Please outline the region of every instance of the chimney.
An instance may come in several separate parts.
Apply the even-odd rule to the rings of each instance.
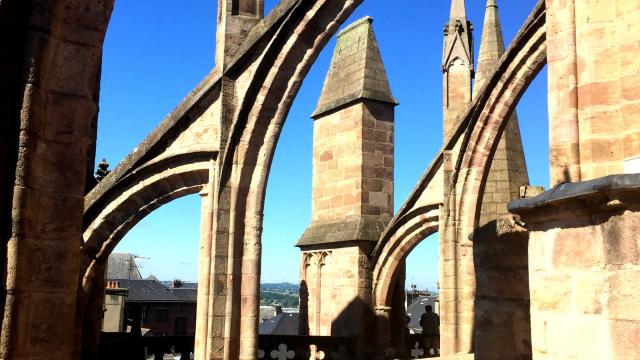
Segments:
[[[182,287],[183,284],[181,280],[177,279],[175,279],[172,284],[172,288],[178,288]]]

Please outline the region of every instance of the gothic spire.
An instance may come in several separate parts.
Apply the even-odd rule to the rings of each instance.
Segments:
[[[473,52],[473,36],[472,38],[473,25],[467,20],[464,0],[452,0],[450,18],[444,27],[445,43],[442,67],[444,72],[456,60],[461,63],[468,66],[472,72],[474,65]]]
[[[466,12],[464,0],[452,0],[451,6],[450,17],[452,19],[465,19],[466,21]]]
[[[474,76],[473,26],[466,18],[465,4],[463,0],[452,0],[451,7],[451,17],[444,26],[444,46],[442,63],[443,81],[443,122],[444,138],[446,143],[459,123],[472,98],[472,80]]]
[[[500,58],[504,52],[505,48],[496,0],[487,0],[482,37],[477,63],[477,69],[474,88],[474,95],[483,87],[485,81],[492,75],[496,68]]]
[[[528,185],[528,176],[517,115],[514,110],[508,121],[497,147],[493,158],[485,189],[492,189],[484,193],[481,208],[480,223],[483,224],[500,216],[508,214],[507,209],[507,203],[519,197],[520,186]],[[482,37],[478,58],[477,69],[474,86],[474,98],[481,89],[485,83],[494,73],[501,57],[505,50],[503,37],[498,14],[498,7],[495,0],[487,0]]]
[[[315,118],[327,112],[359,99],[368,99],[397,105],[396,101],[392,94],[377,42],[373,30],[371,17],[364,17],[345,28],[338,34],[336,47],[327,77],[316,109],[311,116]]]

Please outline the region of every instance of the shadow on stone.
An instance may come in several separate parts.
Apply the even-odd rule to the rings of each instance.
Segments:
[[[532,358],[531,340],[529,280],[528,267],[528,232],[518,224],[518,220],[513,216],[506,216],[490,222],[479,228],[472,234],[476,280],[474,344],[475,359],[507,360]]]

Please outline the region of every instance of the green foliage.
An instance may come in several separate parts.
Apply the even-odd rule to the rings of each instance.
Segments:
[[[295,308],[299,306],[299,286],[294,284],[286,283],[280,283],[278,284],[261,284],[260,299],[260,305],[280,305],[286,308]]]

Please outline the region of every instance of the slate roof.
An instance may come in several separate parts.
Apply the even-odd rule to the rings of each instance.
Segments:
[[[434,310],[436,309],[435,302],[437,300],[437,296],[418,296],[407,308],[406,313],[411,319],[409,326],[415,333],[421,333],[422,329],[419,323],[421,315],[425,313],[425,305],[431,305]]]
[[[298,335],[299,313],[280,313],[274,317],[261,323],[259,326],[259,334],[264,335]]]
[[[116,279],[120,284],[120,288],[128,289],[128,296],[125,302],[183,302],[187,303],[196,302],[197,298],[197,288],[171,288],[164,285],[160,282],[156,280],[140,280]]]
[[[142,279],[134,258],[132,254],[126,253],[113,253],[109,255],[108,260],[106,274],[107,280],[124,279],[138,280]]]

